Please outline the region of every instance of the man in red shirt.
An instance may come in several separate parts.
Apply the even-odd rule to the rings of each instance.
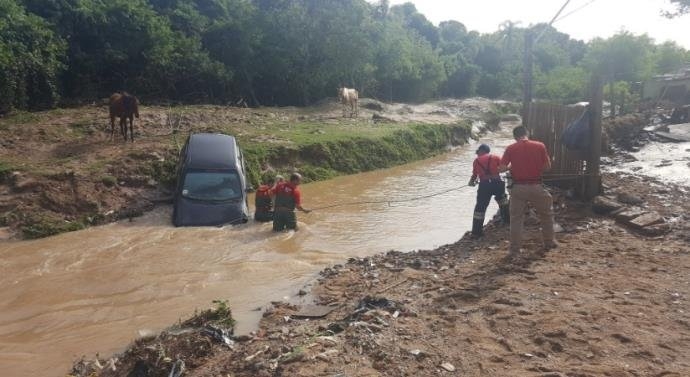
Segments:
[[[554,236],[553,225],[552,198],[550,194],[542,185],[542,173],[551,169],[551,163],[544,144],[540,142],[529,140],[527,136],[527,129],[523,126],[518,126],[512,131],[516,142],[507,147],[503,155],[499,168],[501,172],[510,170],[513,181],[510,202],[510,252],[512,256],[519,253],[522,241],[522,233],[525,209],[529,201],[535,209],[541,222],[544,246],[547,250],[557,246]]]
[[[297,230],[297,225],[295,209],[308,213],[312,211],[306,209],[301,206],[301,192],[298,187],[301,182],[301,175],[298,173],[293,173],[288,182],[279,183],[274,190],[275,194],[275,208],[273,222],[273,231],[281,231],[285,229],[292,229]]]
[[[490,153],[490,147],[486,144],[481,144],[475,153],[479,156],[473,161],[473,172],[468,185],[475,186],[478,178],[479,180],[479,187],[477,191],[477,198],[473,216],[472,237],[477,238],[481,237],[483,233],[483,226],[486,210],[490,202],[492,195],[498,203],[500,210],[500,214],[504,223],[509,223],[509,216],[508,201],[505,192],[505,183],[499,175],[498,167],[502,158]]]

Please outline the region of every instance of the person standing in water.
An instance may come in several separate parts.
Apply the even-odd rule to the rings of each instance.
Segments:
[[[267,222],[273,220],[273,211],[274,181],[273,177],[269,177],[260,185],[256,191],[255,198],[255,207],[254,220],[260,222]]]
[[[305,213],[311,212],[311,210],[303,208],[301,204],[301,192],[299,188],[302,178],[299,173],[293,173],[290,177],[289,181],[277,184],[275,190],[275,208],[273,222],[273,231],[281,231],[287,229],[297,230],[297,223],[295,209],[299,210]]]

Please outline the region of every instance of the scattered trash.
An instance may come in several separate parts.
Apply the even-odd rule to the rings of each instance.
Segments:
[[[414,356],[420,356],[422,353],[422,351],[418,349],[413,349],[408,352]]]
[[[329,306],[317,305],[305,305],[299,308],[301,309],[296,313],[292,314],[292,318],[297,319],[319,318],[323,318],[334,310],[334,307]]]
[[[247,362],[251,361],[259,355],[265,352],[271,348],[268,345],[263,348],[263,349],[258,351],[253,354],[246,357],[245,358],[244,360]]]
[[[234,342],[231,338],[232,330],[229,331],[228,329],[219,327],[211,324],[207,324],[201,331],[202,334],[209,336],[215,340],[224,344],[231,348],[235,347],[234,346]]]
[[[168,377],[181,377],[185,370],[185,364],[183,360],[177,359],[177,360],[173,365]]]
[[[456,370],[455,366],[447,362],[446,362],[442,364],[441,363],[441,367],[447,371],[452,372]]]

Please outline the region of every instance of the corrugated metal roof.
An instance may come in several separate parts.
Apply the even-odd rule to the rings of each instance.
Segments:
[[[660,75],[653,76],[653,79],[659,81],[666,81],[683,80],[690,79],[690,67],[685,67],[673,73],[667,73]]]

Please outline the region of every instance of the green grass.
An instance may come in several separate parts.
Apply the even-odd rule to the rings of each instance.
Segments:
[[[22,235],[24,239],[35,239],[72,231],[80,230],[86,228],[89,224],[85,221],[67,221],[60,219],[54,219],[44,218],[42,219],[36,219],[32,222],[21,227]]]
[[[244,152],[251,184],[256,186],[268,175],[280,174],[287,175],[295,168],[304,176],[306,182],[328,179],[340,175],[349,174],[394,166],[433,156],[444,151],[448,145],[464,143],[470,135],[471,128],[470,123],[465,121],[454,124],[446,125],[412,124],[400,124],[396,123],[380,124],[367,123],[329,124],[305,122],[291,124],[275,122],[247,128],[236,125],[224,124],[206,128],[206,132],[219,132],[236,135]],[[150,163],[148,174],[158,181],[169,185],[174,183],[177,157],[174,153],[169,153],[164,162],[155,161]],[[269,173],[262,172],[261,167],[266,164],[274,167],[278,171]],[[269,137],[276,142],[264,141]]]
[[[116,185],[117,183],[117,178],[113,176],[108,175],[104,175],[106,176],[101,177],[101,182],[107,187],[112,187]]]
[[[39,113],[23,111],[18,111],[13,113],[0,121],[0,129],[4,128],[8,125],[14,125],[37,122],[40,118]]]
[[[68,126],[77,137],[88,136],[93,135],[96,131],[94,126],[93,121],[85,120],[80,121],[71,123]]]
[[[12,165],[6,162],[2,161],[0,161],[0,183],[5,182],[5,181],[14,170],[16,170]]]

